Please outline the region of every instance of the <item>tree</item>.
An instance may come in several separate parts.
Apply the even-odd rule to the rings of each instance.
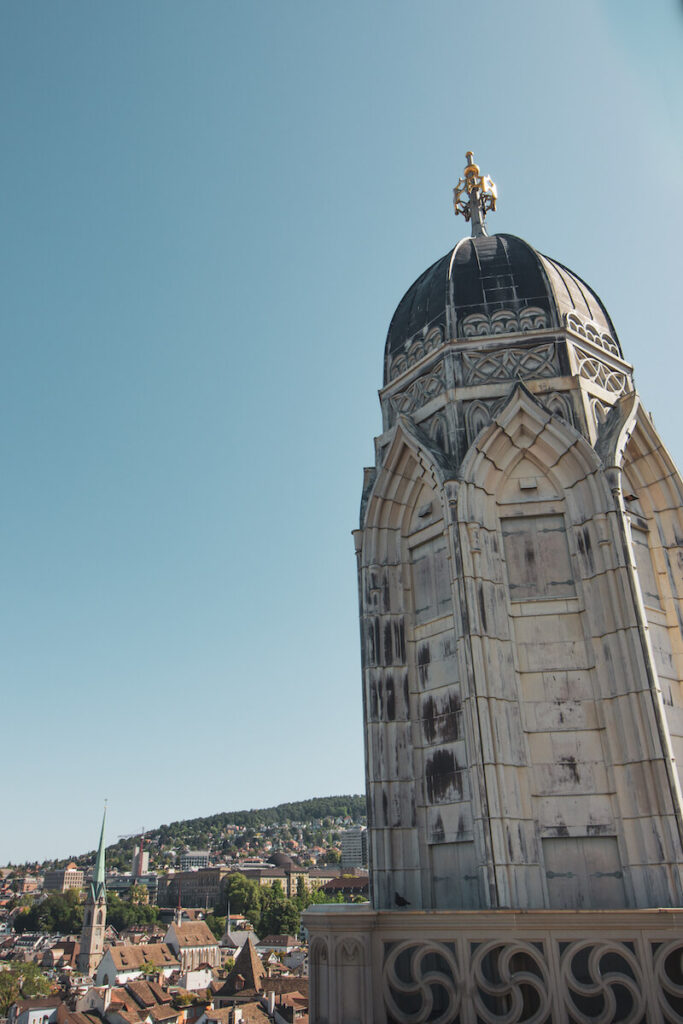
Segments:
[[[107,921],[118,931],[138,925],[149,925],[157,922],[159,911],[156,905],[137,903],[122,900],[114,891],[107,891]]]
[[[342,903],[346,902],[344,894],[340,892],[329,893],[320,888],[310,893],[307,906],[313,905],[324,904]]]
[[[78,890],[69,890],[64,893],[52,892],[42,902],[34,902],[31,907],[18,913],[15,918],[14,927],[17,932],[31,931],[73,933],[79,933],[82,927],[83,915],[83,909],[80,903],[80,894]]]
[[[248,910],[260,907],[260,887],[257,882],[247,879],[245,875],[237,872],[228,876],[225,887],[225,899],[230,901],[231,909],[238,913],[245,914]]]
[[[149,891],[146,885],[136,883],[130,888],[129,895],[129,902],[134,905],[145,905],[149,904]]]
[[[261,910],[259,926],[261,935],[274,934],[296,934],[299,929],[299,906],[296,899],[286,897],[279,883],[275,883],[271,886],[264,888],[262,893]]]
[[[224,916],[218,916],[214,914],[209,914],[205,916],[205,921],[217,940],[221,938],[225,931],[227,918]]]
[[[51,988],[50,983],[37,966],[32,963],[24,963],[20,964],[12,964],[5,970],[0,971],[0,1015],[6,1016],[12,1004],[21,999],[46,996],[50,994]]]

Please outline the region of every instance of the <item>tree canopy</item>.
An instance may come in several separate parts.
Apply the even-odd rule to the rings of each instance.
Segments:
[[[51,991],[51,984],[35,963],[12,963],[5,969],[0,971],[0,1016],[6,1016],[12,1004],[21,999],[48,996]]]
[[[42,932],[79,933],[81,929],[83,920],[83,908],[80,903],[80,892],[76,890],[70,890],[64,893],[53,892],[40,902],[35,902],[28,908],[19,912],[15,918],[14,925],[16,932],[35,931]]]

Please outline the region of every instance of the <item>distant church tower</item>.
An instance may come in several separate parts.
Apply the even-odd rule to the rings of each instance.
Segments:
[[[104,952],[104,936],[106,924],[105,852],[104,831],[106,812],[105,808],[92,881],[87,894],[80,944],[80,951],[77,962],[79,971],[89,976],[93,975],[99,964]]]
[[[472,225],[472,233],[422,274],[400,301],[388,330],[381,401],[384,431],[375,441],[376,465],[365,472],[359,529],[354,533],[359,572],[371,903],[358,907],[310,908],[305,919],[310,935],[311,1023],[560,1024],[593,1021],[683,1021],[683,912],[683,850],[683,482],[639,399],[611,319],[598,296],[581,278],[515,235],[487,235],[484,215],[496,205],[495,187],[468,155],[454,205]]]

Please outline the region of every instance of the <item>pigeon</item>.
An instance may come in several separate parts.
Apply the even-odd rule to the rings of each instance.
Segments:
[[[411,906],[410,902],[402,896],[397,892],[395,890],[394,899],[395,903],[397,907],[402,907]]]

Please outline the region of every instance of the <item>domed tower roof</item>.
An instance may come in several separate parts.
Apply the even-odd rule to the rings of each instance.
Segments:
[[[609,335],[621,355],[615,330],[608,313],[599,297],[581,278],[558,262],[540,253],[524,240],[510,234],[480,235],[461,240],[453,249],[424,272],[407,291],[396,309],[389,328],[385,350],[385,385],[403,370],[401,356],[418,338],[427,339],[431,333],[438,333],[443,340],[476,336],[478,318],[483,316],[489,322],[498,315],[501,329],[489,333],[507,333],[504,327],[506,311],[516,315],[517,330],[559,328],[565,325],[567,315],[575,314],[580,322],[588,320],[602,333]]]
[[[465,171],[454,191],[454,209],[472,223],[472,237],[461,240],[452,250],[426,270],[407,291],[396,309],[389,328],[385,350],[384,385],[389,383],[441,344],[463,339],[568,328],[574,333],[592,340],[618,358],[622,355],[618,340],[608,313],[596,293],[579,277],[560,263],[540,253],[521,238],[506,234],[488,235],[485,226],[486,212],[496,209],[497,189],[490,177],[481,174],[469,151]]]

